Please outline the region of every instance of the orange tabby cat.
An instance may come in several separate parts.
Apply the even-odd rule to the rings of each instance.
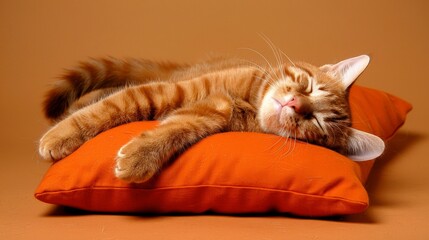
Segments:
[[[144,132],[119,149],[116,160],[115,174],[118,178],[132,182],[145,182],[159,171],[165,163],[191,145],[212,134],[227,131],[251,131],[275,134],[324,146],[346,155],[355,160],[373,159],[384,151],[384,142],[375,136],[352,128],[347,97],[347,89],[369,64],[369,57],[364,55],[342,61],[336,64],[317,67],[307,63],[283,63],[276,67],[260,67],[241,60],[227,59],[217,59],[194,65],[184,65],[132,59],[124,61],[111,58],[103,59],[93,59],[68,72],[48,93],[45,103],[46,116],[57,123],[41,138],[39,151],[43,158],[54,161],[64,158],[85,142],[101,132],[121,124],[134,121],[156,119],[160,120],[160,124],[156,129]]]

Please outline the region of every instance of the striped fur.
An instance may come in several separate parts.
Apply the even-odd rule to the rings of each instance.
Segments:
[[[349,107],[347,101],[347,87],[339,76],[332,72],[306,63],[281,63],[277,68],[255,66],[241,60],[227,59],[217,59],[193,65],[154,62],[134,59],[125,60],[109,59],[92,59],[67,72],[64,76],[48,93],[44,104],[46,117],[57,123],[40,140],[40,153],[43,158],[55,161],[65,157],[86,141],[101,132],[121,124],[134,121],[157,119],[161,121],[160,126],[153,130],[143,133],[122,147],[117,156],[116,176],[127,181],[140,182],[148,180],[169,160],[203,138],[219,132],[230,131],[249,131],[270,133],[302,140],[331,148],[341,153],[347,153],[351,135]]]
[[[87,94],[97,90],[103,89],[110,93],[119,88],[129,85],[141,84],[159,79],[166,79],[170,77],[174,71],[180,71],[188,66],[165,62],[156,63],[151,61],[136,59],[121,60],[113,58],[103,58],[101,59],[92,59],[86,62],[81,62],[79,66],[66,72],[60,81],[56,82],[52,89],[47,93],[44,105],[45,116],[49,119],[57,119],[61,117],[76,100]],[[99,90],[97,98],[105,96]]]

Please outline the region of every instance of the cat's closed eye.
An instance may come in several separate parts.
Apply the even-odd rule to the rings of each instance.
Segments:
[[[297,78],[299,86],[298,84],[297,92],[301,93],[302,94],[307,95],[311,94],[314,90],[315,85],[314,80],[314,78],[306,74],[302,74]]]
[[[305,92],[309,94],[313,93],[313,92],[315,88],[314,78],[313,77],[309,77],[311,78],[308,78],[308,82],[307,87],[305,91]]]

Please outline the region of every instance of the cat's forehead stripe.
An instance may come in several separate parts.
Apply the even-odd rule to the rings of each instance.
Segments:
[[[291,73],[292,73],[292,75],[295,79],[304,72],[302,69],[294,66],[290,66],[286,68],[289,68]]]
[[[290,77],[293,82],[302,82],[302,80],[307,80],[307,81],[314,78],[314,74],[309,70],[305,68],[293,66],[286,66],[284,69],[285,74]]]
[[[300,70],[305,72],[306,74],[312,78],[314,77],[314,74],[311,72],[313,71],[311,71],[307,68],[303,66],[300,66]]]

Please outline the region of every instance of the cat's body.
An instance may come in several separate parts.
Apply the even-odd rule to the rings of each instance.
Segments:
[[[86,141],[101,132],[118,125],[133,121],[157,119],[161,121],[158,128],[143,133],[122,147],[118,153],[115,171],[116,176],[127,181],[138,182],[145,181],[154,175],[171,158],[203,138],[216,133],[227,131],[249,131],[271,133],[324,146],[359,160],[369,159],[380,155],[384,148],[384,143],[378,137],[352,129],[347,99],[347,89],[365,68],[370,60],[366,55],[346,60],[334,65],[326,65],[319,68],[306,63],[285,63],[275,67],[269,66],[265,68],[252,65],[245,61],[230,59],[218,59],[194,65],[185,65],[169,63],[158,63],[142,60],[93,59],[68,72],[62,81],[48,93],[45,103],[45,112],[47,117],[55,121],[62,120],[43,136],[40,142],[40,153],[44,159],[58,160],[68,155]]]

